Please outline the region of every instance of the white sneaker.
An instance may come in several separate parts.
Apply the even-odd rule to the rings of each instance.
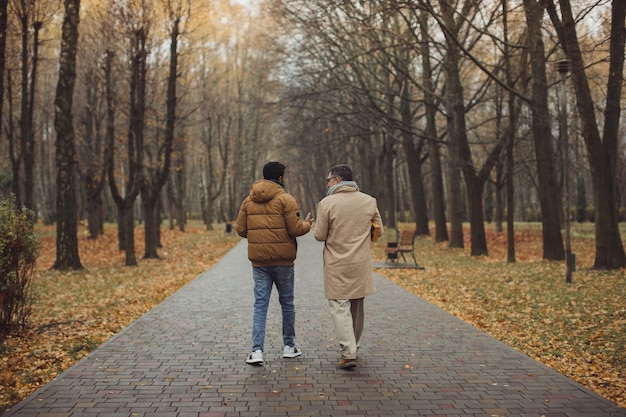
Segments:
[[[258,350],[251,352],[246,359],[246,363],[254,365],[262,365],[264,362],[263,356],[263,352],[261,350]]]
[[[292,346],[285,345],[284,347],[283,358],[294,358],[299,356],[303,354],[302,353],[300,349],[299,350],[296,346],[290,347]]]

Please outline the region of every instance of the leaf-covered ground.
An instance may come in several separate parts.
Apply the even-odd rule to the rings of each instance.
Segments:
[[[488,231],[489,257],[469,257],[470,242],[466,240],[464,249],[450,249],[447,243],[435,243],[433,238],[421,237],[416,239],[416,254],[419,263],[426,267],[425,271],[405,269],[378,269],[377,272],[403,287],[498,339],[622,406],[626,408],[626,278],[624,269],[617,271],[591,271],[595,254],[592,225],[573,225],[572,250],[577,256],[577,271],[573,272],[571,284],[565,283],[565,267],[563,262],[550,262],[542,260],[542,241],[540,228],[521,225],[515,235],[516,263],[506,263],[506,235]],[[384,260],[385,241],[376,244],[375,259]]]
[[[447,243],[437,244],[430,238],[417,238],[417,258],[427,271],[383,269],[376,271],[398,284],[622,406],[626,406],[626,356],[624,352],[626,321],[626,271],[601,272],[589,270],[594,254],[593,225],[575,225],[571,246],[578,256],[578,271],[573,273],[573,284],[565,284],[564,263],[542,261],[540,227],[519,224],[516,239],[517,263],[506,264],[506,237],[489,230],[488,235],[489,257],[470,258],[468,241],[465,249],[449,249]],[[43,229],[42,247],[34,283],[37,296],[29,329],[6,340],[0,347],[0,412],[22,399],[69,367],[104,341],[152,308],[213,264],[240,239],[236,236],[223,234],[223,224],[210,231],[198,223],[187,226],[185,234],[176,230],[162,229],[161,260],[143,260],[143,228],[136,228],[136,250],[139,266],[124,267],[124,254],[118,251],[115,226],[107,226],[105,234],[94,241],[81,234],[79,241],[80,256],[85,269],[79,272],[59,272],[50,269],[55,259],[55,238],[53,229]],[[385,238],[374,245],[375,260],[384,260]]]
[[[0,413],[58,375],[116,333],[134,321],[219,260],[240,239],[233,235],[225,235],[223,224],[211,232],[199,223],[187,227],[185,232],[163,228],[161,232],[162,249],[158,250],[160,259],[143,259],[143,226],[136,229],[136,254],[139,266],[125,267],[125,254],[118,250],[116,227],[109,225],[105,228],[105,234],[91,241],[83,233],[79,238],[79,254],[84,270],[77,272],[60,272],[51,269],[55,259],[55,233],[53,229],[42,229],[42,244],[33,288],[36,296],[29,330],[9,338],[0,347]]]

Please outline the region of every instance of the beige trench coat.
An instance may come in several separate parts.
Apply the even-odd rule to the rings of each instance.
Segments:
[[[332,194],[324,198],[318,203],[314,233],[316,240],[325,242],[323,255],[324,263],[324,287],[326,299],[354,299],[366,297],[375,292],[372,267],[370,233],[372,221],[380,225],[382,234],[382,221],[375,198],[361,192],[350,186],[341,186]]]

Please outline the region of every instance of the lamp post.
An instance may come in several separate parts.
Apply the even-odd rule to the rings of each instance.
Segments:
[[[556,63],[556,68],[560,75],[561,79],[561,92],[560,96],[561,106],[560,129],[563,142],[563,165],[564,191],[566,207],[565,212],[565,232],[566,248],[565,252],[566,257],[565,261],[566,265],[566,283],[572,283],[572,273],[575,263],[575,256],[571,251],[570,226],[569,164],[569,149],[567,113],[566,79],[570,66],[570,60],[561,60]]]
[[[392,173],[393,179],[392,177],[393,187],[393,210],[394,224],[393,226],[395,230],[396,237],[396,241],[400,240],[399,239],[398,222],[398,201],[397,194],[398,190],[397,181],[397,153],[394,145],[392,152]]]

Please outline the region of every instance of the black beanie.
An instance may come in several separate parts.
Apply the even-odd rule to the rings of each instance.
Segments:
[[[268,162],[263,169],[263,173],[264,179],[269,180],[277,180],[284,175],[285,166],[279,162]]]

